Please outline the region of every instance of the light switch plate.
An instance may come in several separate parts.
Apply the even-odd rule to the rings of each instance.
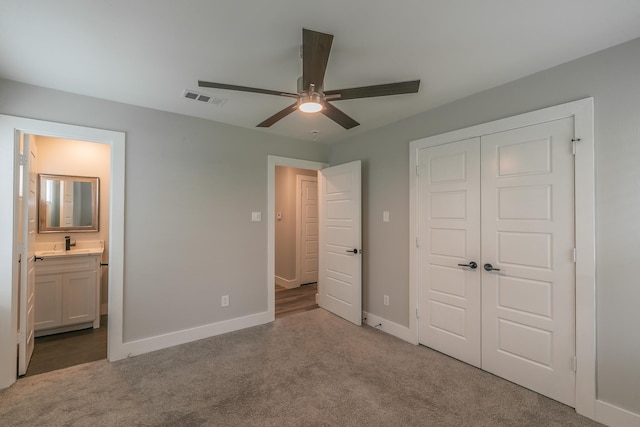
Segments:
[[[389,222],[389,211],[383,211],[383,222]]]
[[[257,211],[259,212],[252,212],[251,219],[253,222],[257,222],[261,221],[261,212]]]

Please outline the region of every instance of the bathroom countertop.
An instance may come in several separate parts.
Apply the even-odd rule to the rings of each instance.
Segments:
[[[64,250],[64,243],[50,243],[36,244],[35,256],[40,258],[51,257],[81,256],[96,255],[101,255],[104,251],[104,241],[100,240],[101,241],[77,241],[75,246],[74,246],[68,251]]]

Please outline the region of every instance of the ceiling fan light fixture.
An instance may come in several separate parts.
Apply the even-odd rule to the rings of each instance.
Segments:
[[[298,105],[299,110],[305,113],[314,113],[322,111],[323,107],[321,96],[317,93],[311,93],[313,94],[304,95],[299,98]]]

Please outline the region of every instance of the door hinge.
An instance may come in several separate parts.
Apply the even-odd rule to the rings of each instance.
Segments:
[[[577,249],[575,248],[573,248],[573,262],[576,263],[577,261]]]
[[[572,154],[575,155],[576,153],[576,144],[577,142],[581,142],[581,139],[579,138],[573,138],[572,140],[571,138],[572,146]]]
[[[416,308],[415,315],[416,315],[416,319],[417,319],[421,318],[419,316],[419,310],[420,309]]]
[[[25,165],[26,165],[27,160],[27,156],[24,154],[20,154],[19,157],[19,164],[24,166]]]
[[[18,343],[20,343],[24,342],[25,338],[24,332],[22,331],[18,331],[17,337],[18,341]]]
[[[415,170],[416,176],[420,176],[419,169],[420,171],[420,166],[418,165],[416,165],[416,172]]]
[[[417,236],[416,239],[415,244],[418,249],[420,246],[419,238]]]
[[[574,372],[577,372],[577,357],[574,356],[572,359],[572,367]]]

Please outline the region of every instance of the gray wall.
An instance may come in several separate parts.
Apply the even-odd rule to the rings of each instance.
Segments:
[[[409,262],[409,141],[591,96],[595,97],[596,165],[597,288],[597,398],[640,414],[640,280],[635,266],[640,258],[640,107],[640,38],[632,41],[472,96],[332,146],[330,156],[331,165],[358,159],[363,159],[363,218],[365,242],[364,283],[364,309],[392,321],[408,326]],[[391,222],[382,224],[382,210],[391,210]],[[390,295],[391,303],[387,308],[383,304],[383,294]]]
[[[0,79],[0,113],[5,114],[126,132],[126,145],[124,291],[124,340],[129,341],[267,311],[267,155],[274,155],[319,161],[327,161],[327,147],[313,142],[293,140],[204,120],[31,86]],[[262,211],[263,222],[251,222],[251,211]],[[220,296],[230,294],[230,307],[220,308]]]

